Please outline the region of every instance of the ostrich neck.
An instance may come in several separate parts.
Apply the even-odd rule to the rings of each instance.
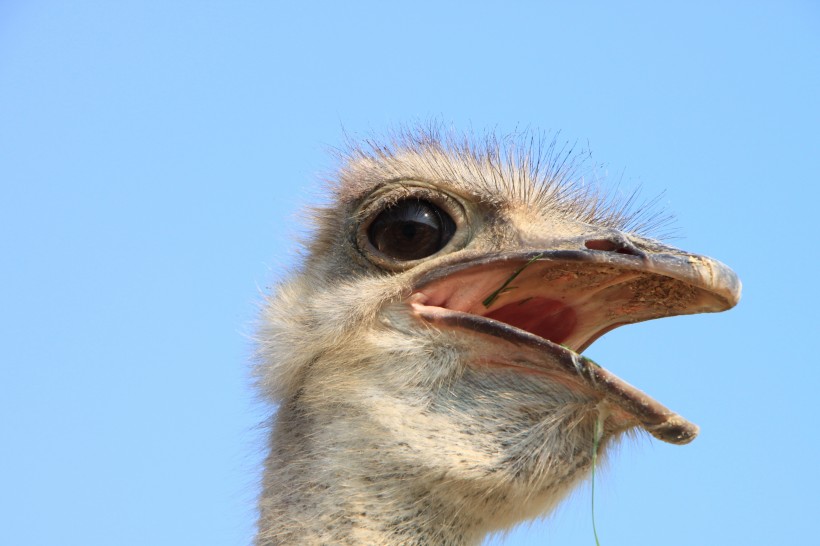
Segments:
[[[293,402],[280,407],[273,429],[271,451],[267,460],[260,504],[259,533],[256,540],[257,546],[269,546],[281,544],[371,544],[393,545],[438,544],[458,545],[479,544],[483,536],[480,519],[465,514],[463,498],[455,498],[445,476],[424,476],[410,465],[389,462],[380,457],[381,450],[351,440],[345,431],[350,425],[347,416],[328,422],[309,417],[302,406]]]

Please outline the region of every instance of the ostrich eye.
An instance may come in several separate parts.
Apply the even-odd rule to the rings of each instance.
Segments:
[[[382,253],[395,259],[407,261],[421,259],[436,253],[449,242],[456,230],[455,224],[451,217],[432,203],[418,199],[404,199],[388,207],[377,216],[368,229],[368,236],[372,245]]]

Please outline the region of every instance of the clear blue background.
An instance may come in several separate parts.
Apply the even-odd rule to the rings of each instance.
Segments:
[[[669,446],[649,439],[628,442],[611,457],[596,486],[597,526],[603,545],[806,544],[817,539],[819,447],[816,422],[818,388],[818,160],[820,148],[820,9],[814,1],[754,2],[362,3],[6,1],[0,3],[0,543],[11,545],[248,545],[254,529],[254,499],[265,440],[257,426],[266,410],[254,402],[248,379],[249,338],[261,296],[295,259],[293,237],[299,233],[298,209],[321,198],[319,179],[333,165],[326,151],[344,138],[433,117],[457,128],[561,130],[562,138],[589,146],[611,180],[656,196],[678,219],[678,246],[716,257],[735,268],[745,284],[742,303],[726,314],[669,319],[614,331],[588,351],[590,356],[702,426],[702,435],[688,447]],[[508,544],[593,545],[588,482],[548,520],[522,527],[507,537]]]

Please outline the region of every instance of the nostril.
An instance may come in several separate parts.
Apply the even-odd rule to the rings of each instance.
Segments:
[[[616,245],[613,241],[604,239],[596,239],[594,240],[589,240],[585,242],[585,247],[590,250],[609,251],[607,252],[617,251],[620,245]]]
[[[630,244],[620,241],[614,241],[610,239],[593,239],[585,242],[585,246],[587,249],[631,255],[636,256],[641,256],[640,252]]]

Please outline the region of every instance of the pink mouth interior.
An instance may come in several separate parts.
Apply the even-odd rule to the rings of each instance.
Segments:
[[[559,301],[540,297],[533,297],[505,305],[492,311],[485,316],[521,329],[558,344],[562,344],[570,337],[577,323],[577,316],[575,310]]]
[[[680,313],[679,308],[688,306],[694,289],[674,280],[646,271],[601,264],[577,264],[552,261],[522,262],[500,261],[465,269],[421,286],[408,300],[410,304],[439,308],[481,316],[510,325],[580,353],[603,334],[621,325]]]

